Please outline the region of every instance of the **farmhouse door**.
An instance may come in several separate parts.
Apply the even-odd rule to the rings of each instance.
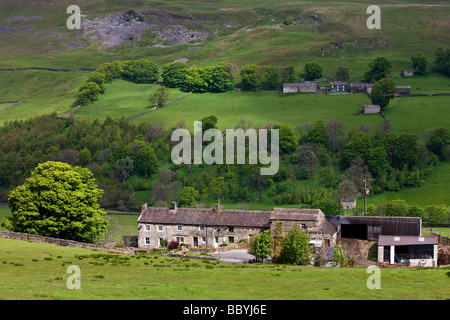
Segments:
[[[199,242],[198,241],[198,237],[193,237],[193,245],[194,247],[198,247]]]

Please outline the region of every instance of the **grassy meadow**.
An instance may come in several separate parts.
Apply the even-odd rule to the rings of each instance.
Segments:
[[[98,300],[141,299],[164,300],[176,299],[187,300],[257,300],[340,299],[367,300],[388,299],[409,300],[426,299],[439,300],[449,298],[450,290],[448,286],[442,285],[448,280],[449,268],[430,269],[426,268],[381,268],[381,290],[369,290],[366,285],[369,275],[364,268],[324,268],[269,264],[240,264],[148,256],[112,254],[83,249],[72,248],[7,239],[0,239],[0,258],[2,281],[0,292],[0,299],[55,299]],[[71,265],[77,265],[80,269],[81,290],[69,290],[66,285],[69,275],[66,268]]]

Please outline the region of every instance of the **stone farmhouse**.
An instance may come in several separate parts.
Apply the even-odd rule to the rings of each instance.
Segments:
[[[346,82],[348,81],[334,81],[330,82],[330,92],[348,92],[349,90],[349,84]]]
[[[301,92],[306,93],[310,92],[315,93],[317,90],[317,83],[314,81],[303,81],[305,82],[297,83],[283,83],[283,93],[297,93]]]
[[[217,247],[224,244],[231,244],[249,240],[253,237],[266,230],[274,231],[276,223],[280,222],[285,232],[296,225],[310,234],[311,238],[311,243],[318,247],[334,246],[337,234],[336,227],[327,221],[324,214],[318,209],[298,209],[276,208],[271,211],[224,210],[217,204],[212,209],[194,208],[177,208],[174,202],[170,208],[162,208],[148,207],[144,204],[138,220],[138,248],[160,248],[162,240],[182,242],[188,245],[196,247]]]
[[[294,227],[298,227],[310,235],[310,243],[317,248],[323,248],[332,247],[343,238],[349,238],[374,241],[378,241],[378,262],[391,264],[407,262],[411,265],[428,266],[436,266],[438,244],[435,237],[421,237],[422,221],[419,217],[336,216],[327,216],[319,209],[275,208],[271,211],[225,210],[216,204],[212,209],[198,208],[178,208],[174,201],[170,208],[152,207],[143,204],[141,213],[138,219],[138,249],[155,249],[161,247],[162,240],[181,242],[189,246],[204,248],[216,248],[222,245],[235,244],[243,241],[247,242],[260,233],[269,230],[273,237],[280,223],[284,234]],[[341,199],[342,206],[352,210],[355,204],[355,199]]]

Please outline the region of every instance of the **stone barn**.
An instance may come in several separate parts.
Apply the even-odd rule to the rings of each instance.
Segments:
[[[395,91],[395,95],[398,96],[409,96],[411,94],[410,90],[410,86],[396,86]]]
[[[349,91],[352,93],[369,93],[367,89],[372,87],[372,84],[364,83],[351,83],[350,86]]]
[[[356,199],[354,198],[342,198],[341,201],[341,208],[344,210],[352,210],[354,214],[355,211],[356,205]]]
[[[364,105],[363,108],[363,113],[366,114],[373,114],[380,113],[381,109],[380,105]]]
[[[317,90],[317,83],[314,81],[304,81],[306,82],[296,83],[284,83],[283,86],[283,93],[309,93],[315,93]]]

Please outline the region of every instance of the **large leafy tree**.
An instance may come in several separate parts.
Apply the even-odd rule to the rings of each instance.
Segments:
[[[304,70],[306,75],[305,79],[309,81],[309,80],[313,80],[322,77],[322,68],[318,63],[314,62],[310,62],[306,64],[305,63]]]
[[[380,106],[382,110],[389,104],[390,100],[395,97],[395,85],[392,79],[388,78],[380,80],[376,82],[372,88],[371,97],[372,103]]]
[[[107,222],[104,218],[105,214],[98,202],[104,191],[97,188],[91,172],[87,169],[79,167],[73,167],[65,163],[49,161],[37,166],[23,185],[17,187],[9,193],[8,203],[11,209],[11,216],[3,219],[2,226],[12,231],[73,240],[87,242],[94,242],[100,239],[106,230]]]
[[[432,133],[430,137],[427,142],[427,147],[435,154],[441,157],[443,157],[445,153],[446,148],[450,145],[450,130],[446,128],[436,128],[438,129],[433,129]]]
[[[259,84],[258,70],[258,66],[254,64],[249,65],[245,66],[241,69],[240,75],[241,77],[241,85],[243,90],[250,91],[254,91],[258,89],[260,82]]]
[[[387,58],[383,57],[377,57],[377,58],[370,62],[369,65],[369,69],[365,74],[365,80],[368,82],[373,83],[387,77],[391,71],[392,65],[390,61]]]
[[[424,55],[423,53],[418,53],[418,54],[411,56],[412,65],[413,69],[416,74],[421,74],[421,75],[425,74],[425,73],[427,69],[427,59]]]

